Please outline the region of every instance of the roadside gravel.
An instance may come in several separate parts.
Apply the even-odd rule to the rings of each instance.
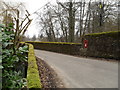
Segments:
[[[44,61],[37,57],[36,56],[38,68],[41,81],[42,85],[42,88],[65,88],[65,87],[63,83],[58,77],[58,76],[52,68]]]

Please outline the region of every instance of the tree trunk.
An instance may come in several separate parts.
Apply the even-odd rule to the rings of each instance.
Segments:
[[[73,8],[73,4],[74,3],[70,2],[69,7],[69,42],[74,42],[74,32],[75,20],[75,12],[73,12],[72,6]]]

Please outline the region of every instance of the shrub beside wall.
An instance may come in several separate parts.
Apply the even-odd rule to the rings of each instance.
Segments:
[[[72,43],[58,42],[33,42],[31,41],[27,43],[29,43],[34,44],[32,45],[36,48],[34,49],[38,49],[43,50],[56,52],[61,53],[73,55],[79,55],[80,51],[81,45],[80,43]]]
[[[88,40],[88,48],[86,52],[87,57],[88,56],[97,57],[109,58],[114,59],[120,59],[120,54],[119,56],[120,52],[120,31],[118,32],[119,31],[115,31],[113,32],[109,32],[97,33],[89,34],[84,37],[84,41],[85,39]],[[83,55],[83,53],[81,50],[81,55]]]

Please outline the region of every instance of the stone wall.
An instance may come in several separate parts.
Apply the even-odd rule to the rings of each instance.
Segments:
[[[34,48],[37,49],[49,51],[60,53],[68,54],[73,55],[79,55],[81,46],[83,46],[79,43],[72,43],[58,42],[35,42],[29,41],[31,42],[26,42],[29,43],[33,44]]]
[[[83,38],[83,42],[85,40],[88,40],[88,49],[87,47],[86,51],[84,47],[82,43],[82,46],[80,55],[83,55],[95,57],[107,58],[114,59],[120,59],[120,30],[119,32],[117,31],[115,32],[110,32],[96,33],[85,35],[84,39]]]
[[[66,54],[75,55],[85,56],[94,57],[104,58],[115,59],[120,59],[120,30],[119,32],[117,31],[113,31],[115,32],[110,32],[96,33],[85,35],[83,39],[82,44],[78,43],[73,43],[57,42],[31,42],[33,41],[27,42],[33,44],[35,48],[36,49],[45,50],[55,52]],[[83,45],[84,40],[88,40],[88,48],[84,48],[84,43]]]
[[[28,62],[27,75],[27,88],[31,88],[29,89],[34,88],[42,88],[42,86],[39,74],[38,67],[36,63],[36,59],[34,51],[34,48],[32,44],[25,43],[29,46],[28,58]]]

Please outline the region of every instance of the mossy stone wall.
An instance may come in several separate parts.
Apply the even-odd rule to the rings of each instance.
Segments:
[[[119,32],[117,31],[115,32],[110,32],[96,33],[86,35],[83,40],[88,40],[88,47],[86,51],[85,50],[85,55],[87,56],[100,57],[105,58],[116,59],[120,59],[120,30]],[[81,55],[83,55],[83,53],[81,50]],[[83,49],[83,46],[82,47]]]
[[[32,44],[27,44],[27,43],[25,44],[29,45],[29,49],[28,58],[28,63],[27,76],[27,84],[28,88],[42,88],[42,85],[40,79],[38,68],[36,61],[35,53],[34,52],[34,48]]]
[[[79,43],[66,43],[62,42],[64,43],[60,42],[26,42],[29,43],[33,44],[34,48],[37,49],[43,50],[56,52],[61,53],[73,55],[79,55],[80,53],[81,44]]]
[[[35,49],[45,50],[50,51],[61,53],[73,55],[77,55],[84,56],[82,55],[93,57],[105,58],[114,59],[120,59],[120,54],[119,56],[120,52],[120,31],[112,31],[114,32],[109,32],[95,33],[89,34],[84,36],[82,43],[83,44],[77,43],[73,43],[57,42],[35,42],[31,41],[27,42],[30,43],[34,45]],[[84,42],[84,40],[88,40],[88,49],[84,48],[83,40]]]

